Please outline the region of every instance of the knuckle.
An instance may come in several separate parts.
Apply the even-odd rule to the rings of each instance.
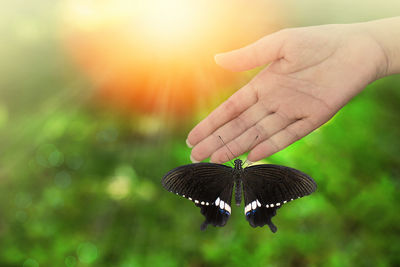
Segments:
[[[280,106],[280,104],[276,102],[264,100],[260,101],[259,102],[263,108],[265,110],[271,113],[275,113],[279,110]]]
[[[242,118],[243,117],[239,115],[236,119],[233,120],[233,125],[234,123],[233,127],[234,127],[236,131],[237,129],[242,132],[248,128],[248,125],[246,119]]]
[[[237,105],[234,100],[230,99],[228,99],[225,103],[225,109],[227,113],[232,115],[233,116],[237,115],[239,114],[239,110],[237,106]]]
[[[281,149],[279,145],[277,143],[273,138],[271,138],[268,140],[272,148],[272,150],[274,153],[280,150]]]
[[[201,147],[197,146],[193,148],[191,152],[191,156],[195,158],[195,159],[202,160],[208,157],[209,155],[209,153],[204,149]]]
[[[288,135],[289,135],[292,140],[296,141],[300,139],[301,137],[296,130],[293,130],[289,128],[286,128],[285,130]]]
[[[293,120],[292,116],[290,116],[290,115],[286,113],[281,110],[278,111],[274,113],[282,120],[282,121],[287,123],[288,122]]]
[[[259,123],[256,123],[253,127],[253,128],[255,132],[256,136],[258,136],[262,139],[268,136],[268,133],[267,133],[265,128]]]

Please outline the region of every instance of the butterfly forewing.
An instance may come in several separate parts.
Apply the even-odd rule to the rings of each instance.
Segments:
[[[278,165],[265,164],[261,165],[257,165],[244,168],[243,183],[248,186],[248,190],[252,191],[262,204],[267,205],[271,205],[282,204],[291,200],[308,195],[315,191],[317,187],[313,179],[307,175],[295,169]]]
[[[276,215],[276,210],[285,203],[303,196],[310,194],[316,190],[316,184],[311,177],[295,169],[283,166],[266,164],[247,167],[244,169],[242,177],[245,202],[245,212],[246,218],[252,227],[262,226],[267,224],[274,233],[277,229],[270,219]]]
[[[206,221],[202,224],[202,229],[206,228],[207,224],[212,224],[215,226],[224,226],[229,218],[231,211],[231,200],[233,187],[232,168],[224,165],[209,163],[195,163],[197,164],[192,164],[181,166],[170,171],[163,177],[162,182],[164,188],[171,192],[182,196],[194,202],[197,206],[201,208],[201,213],[206,217]]]

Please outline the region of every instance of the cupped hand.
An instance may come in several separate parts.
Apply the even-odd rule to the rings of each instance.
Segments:
[[[233,71],[243,71],[270,63],[247,84],[236,92],[189,132],[187,143],[193,147],[191,154],[192,161],[200,161],[210,157],[212,162],[223,163],[233,158],[233,154],[238,156],[250,150],[248,160],[252,162],[268,157],[308,134],[329,120],[336,112],[369,83],[381,76],[385,66],[384,54],[378,43],[358,23],[348,25],[329,25],[301,28],[286,29],[267,36],[246,47],[216,56],[216,64]],[[222,143],[221,138],[226,143],[227,147]]]

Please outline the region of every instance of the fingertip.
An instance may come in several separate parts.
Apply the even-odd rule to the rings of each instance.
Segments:
[[[248,166],[249,166],[255,163],[254,162],[254,161],[249,160],[248,156],[245,161],[246,164],[247,162]]]
[[[246,160],[249,164],[249,165],[253,164],[253,163],[263,159],[264,158],[268,156],[269,155],[261,155],[258,153],[253,152],[253,149],[248,155],[248,156]]]
[[[190,159],[192,163],[198,163],[201,162],[195,159],[194,158],[192,155],[190,155]]]
[[[214,56],[214,61],[215,59],[216,64],[228,70],[235,72],[237,72],[245,70],[242,64],[243,63],[241,59],[239,51],[236,50],[228,52],[218,54]]]
[[[216,64],[224,68],[234,72],[238,72],[243,71],[248,69],[244,63],[248,60],[243,53],[243,48],[235,50],[223,53],[221,53],[214,56]]]
[[[226,67],[225,60],[226,62],[225,58],[226,60],[226,54],[228,53],[219,53],[214,56],[214,59],[217,65],[224,67]]]
[[[193,145],[190,143],[188,139],[186,139],[186,143],[189,148],[193,148]]]
[[[221,56],[221,53],[219,54],[214,55],[214,61],[218,64],[219,64],[219,60]]]
[[[231,159],[225,154],[226,155],[222,155],[217,152],[216,152],[211,156],[210,161],[210,162],[220,164],[225,164],[223,163],[230,161]]]

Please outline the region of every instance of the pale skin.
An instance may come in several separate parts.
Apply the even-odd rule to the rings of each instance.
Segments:
[[[267,36],[243,48],[222,54],[218,54],[215,58],[217,64],[231,71],[243,71],[266,65],[250,82],[236,92],[203,120],[189,133],[187,141],[189,147],[193,147],[191,153],[191,161],[198,162],[210,157],[211,162],[223,163],[233,159],[232,152],[236,157],[250,150],[247,161],[253,162],[263,159],[279,151],[313,131],[325,123],[347,103],[370,83],[385,76],[400,73],[400,17],[355,24],[326,25],[282,30]],[[220,136],[227,145],[222,144]]]

